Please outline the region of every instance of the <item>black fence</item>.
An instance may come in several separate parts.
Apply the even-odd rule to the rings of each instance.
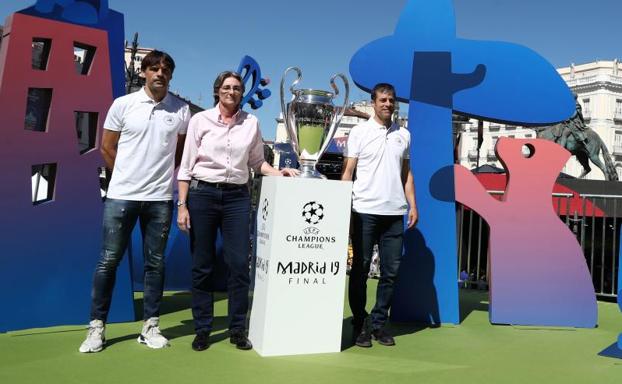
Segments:
[[[620,245],[619,241],[620,231],[622,224],[622,212],[622,196],[595,195],[581,194],[579,203],[571,194],[554,194],[555,207],[561,221],[565,223],[575,235],[583,251],[592,279],[597,296],[615,298],[618,291],[617,282]],[[488,260],[489,226],[477,213],[461,205],[457,205],[458,254],[458,274],[464,286],[483,289],[487,288]]]

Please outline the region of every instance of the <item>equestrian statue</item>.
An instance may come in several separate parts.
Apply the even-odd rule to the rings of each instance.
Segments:
[[[556,143],[568,150],[571,154],[575,156],[584,169],[579,178],[584,178],[591,170],[589,160],[601,170],[608,181],[618,181],[618,176],[608,150],[599,135],[585,124],[581,106],[577,100],[575,114],[568,120],[552,126],[532,127],[536,132],[538,138],[545,139]],[[604,165],[599,156],[601,150],[603,155]],[[575,100],[578,98],[575,93]]]

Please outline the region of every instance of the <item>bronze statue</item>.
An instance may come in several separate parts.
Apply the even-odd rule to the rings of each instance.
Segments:
[[[586,126],[582,112],[582,108],[580,104],[577,100],[577,96],[575,93],[576,109],[574,115],[569,120],[553,126],[552,132],[555,136],[555,141],[563,147],[565,148],[567,140],[569,135],[573,135],[575,140],[581,143],[585,146],[587,145],[586,140],[585,132],[588,127]]]
[[[598,167],[609,181],[618,181],[617,173],[608,151],[604,143],[597,133],[591,129],[585,124],[580,104],[577,101],[575,114],[568,120],[553,126],[535,127],[537,137],[557,143],[574,155],[582,166],[584,170],[578,178],[584,178],[591,170],[589,160]],[[601,150],[603,155],[604,165],[599,157]]]

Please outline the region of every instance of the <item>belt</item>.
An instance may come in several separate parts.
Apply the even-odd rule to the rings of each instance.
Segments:
[[[246,187],[246,184],[221,183],[217,183],[207,182],[195,179],[192,179],[199,185],[203,185],[212,187],[218,189],[223,190],[227,190],[240,189]]]

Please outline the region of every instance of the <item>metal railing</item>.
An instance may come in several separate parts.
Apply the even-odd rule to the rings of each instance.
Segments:
[[[581,247],[589,269],[597,296],[617,298],[617,279],[620,247],[619,238],[622,225],[622,196],[614,196],[585,194],[579,195],[581,209],[577,209],[577,202],[571,203],[574,199],[572,194],[556,194],[554,207],[560,218],[570,229],[575,235]],[[458,261],[458,276],[465,271],[469,275],[466,285],[487,286],[489,228],[487,223],[477,213],[457,204]],[[502,195],[503,191],[491,191],[491,195]]]

